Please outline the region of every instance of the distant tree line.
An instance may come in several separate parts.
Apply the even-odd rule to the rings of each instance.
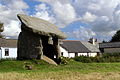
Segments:
[[[118,30],[112,37],[110,41],[107,41],[103,40],[102,43],[113,42],[120,42],[120,30]]]
[[[114,33],[114,35],[110,41],[111,42],[120,42],[120,31],[119,29],[116,33],[115,35]]]

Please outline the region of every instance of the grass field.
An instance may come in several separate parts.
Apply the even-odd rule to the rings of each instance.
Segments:
[[[70,61],[67,65],[61,65],[57,66],[51,65],[48,64],[43,61],[36,61],[32,60],[34,61],[0,61],[0,80],[120,80],[120,63],[82,63],[74,61]],[[28,65],[32,66],[32,70],[27,70],[27,67],[26,69],[25,65]]]

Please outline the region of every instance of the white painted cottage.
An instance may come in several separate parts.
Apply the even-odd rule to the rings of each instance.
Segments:
[[[60,45],[61,54],[62,56],[72,58],[78,56],[83,56],[81,55],[85,56],[94,57],[100,54],[100,52],[99,48],[95,45],[92,44],[88,42],[82,42],[75,40],[63,40],[61,44]]]
[[[74,58],[73,57],[82,55],[85,56],[90,56],[94,57],[100,53],[99,49],[94,45],[87,42],[82,42],[75,40],[63,40],[61,44],[60,45],[61,54],[62,56],[72,58],[70,57]],[[17,58],[17,40],[15,39],[1,39],[0,37],[0,59],[11,58]]]
[[[4,39],[0,38],[0,59],[13,58],[17,58],[17,40],[11,39]]]

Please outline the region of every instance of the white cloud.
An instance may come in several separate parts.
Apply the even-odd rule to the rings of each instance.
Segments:
[[[54,5],[54,13],[56,14],[56,18],[58,21],[59,26],[64,27],[66,27],[64,26],[70,23],[75,20],[76,16],[76,14],[74,8],[70,5],[72,4],[64,4],[64,5],[59,2],[56,2]]]
[[[97,4],[93,3],[92,3],[88,5],[88,9],[97,11],[101,9],[101,6]]]
[[[6,36],[12,36],[17,37],[20,31],[20,27],[19,22],[17,18],[17,14],[21,13],[25,13],[27,12],[23,9],[27,9],[29,6],[22,0],[3,0],[5,1],[0,1],[1,3],[5,3],[4,4],[0,4],[0,14],[1,18],[0,16],[0,21],[4,23],[4,32],[2,34]]]
[[[5,26],[4,30],[5,31],[1,34],[9,36],[14,36],[14,37],[18,36],[18,35],[21,30],[21,29],[17,27],[20,26],[19,22],[17,21],[12,20],[11,19],[10,24],[4,25]]]
[[[44,19],[45,20],[49,21],[53,23],[57,22],[56,21],[54,17],[52,16],[54,15],[50,15],[49,7],[46,7],[48,6],[44,3],[40,4],[35,6],[36,12],[34,15],[31,16],[33,16]]]
[[[32,7],[35,7],[35,12],[33,12],[32,16],[38,17],[49,21],[53,23],[58,25],[58,26],[63,28],[67,25],[76,20],[79,20],[80,22],[84,22],[92,27],[88,29],[83,26],[83,28],[81,28],[74,30],[74,32],[69,35],[73,35],[71,34],[75,35],[76,34],[77,36],[76,37],[80,39],[81,37],[79,36],[82,36],[84,38],[88,37],[90,35],[86,32],[89,32],[91,37],[92,31],[98,37],[103,35],[107,37],[113,35],[116,30],[120,29],[120,4],[120,0],[32,0],[35,1],[40,1],[42,2],[38,5]],[[8,25],[17,24],[14,22],[17,21],[16,14],[21,13],[26,13],[25,10],[26,8],[30,8],[29,7],[23,0],[0,0],[0,2],[4,3],[4,5],[2,4],[0,4],[0,21],[4,22],[6,26],[5,26],[7,31],[8,30],[13,27],[11,27],[8,29],[9,26]],[[77,35],[78,34],[82,34],[81,30],[85,31],[84,32],[84,36],[80,35]],[[19,27],[16,26],[16,27],[19,32]],[[8,32],[10,33],[9,30]],[[7,32],[6,30],[5,32]],[[11,33],[13,33],[12,31]],[[69,31],[68,33],[70,33]]]
[[[79,29],[76,29],[70,32],[65,33],[70,37],[73,38],[75,38],[85,41],[89,40],[90,38],[96,35],[97,34],[90,29],[91,28],[86,28],[82,26],[80,26]]]
[[[50,4],[51,4],[51,5],[56,3],[57,2],[61,2],[59,3],[65,4],[70,2],[70,0],[35,0],[38,1],[46,2]]]
[[[103,36],[107,36],[103,38],[105,38],[110,39],[110,35],[111,37],[115,32],[115,31],[120,29],[120,13],[119,15],[120,5],[119,7],[120,0],[114,0],[108,1],[110,0],[75,0],[75,3],[73,3],[73,7],[74,7],[77,13],[77,15],[81,16],[79,17],[83,16],[81,20],[82,21],[86,21],[89,25],[93,26],[91,28],[91,30],[97,34],[97,37]],[[94,13],[94,18],[93,16],[91,17],[91,19],[90,18],[91,15],[89,13],[89,16],[86,15],[86,12],[92,13],[92,15],[93,15]],[[92,18],[93,17],[93,21]],[[91,21],[90,21],[88,20],[91,20]]]
[[[60,26],[65,26],[72,22],[76,20],[80,20],[78,21],[83,22],[87,23],[87,24],[92,26],[91,29],[91,31],[97,34],[96,36],[98,37],[102,35],[107,36],[105,37],[112,35],[113,35],[116,30],[120,29],[120,22],[119,24],[120,20],[120,14],[119,16],[120,5],[119,7],[120,0],[110,0],[112,1],[108,0],[73,0],[75,1],[71,0],[38,0],[36,1],[41,1],[46,3],[50,5],[51,5],[54,16],[55,14],[54,18],[56,19],[56,24]],[[77,33],[79,33],[79,29],[78,31],[76,30]],[[86,36],[88,36],[87,33]],[[71,33],[70,35],[72,35]],[[83,37],[85,37],[84,35]]]
[[[9,8],[14,9],[21,9],[19,10],[24,9],[25,9],[29,7],[23,0],[15,0],[17,1],[11,0],[8,5]]]
[[[96,21],[94,20],[98,17],[96,15],[89,13],[91,12],[86,12],[85,15],[83,15],[82,19],[83,17],[83,21],[87,22],[91,22]]]
[[[69,4],[69,0],[38,0],[41,1],[46,2],[51,5],[53,12],[54,16],[55,14],[54,18],[55,18],[57,22],[55,23],[60,27],[64,27],[68,24],[75,20],[76,18],[76,13],[73,6],[72,6],[70,2]]]

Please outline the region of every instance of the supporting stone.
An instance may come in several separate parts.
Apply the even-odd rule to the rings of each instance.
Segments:
[[[53,44],[56,56],[57,62],[59,65],[60,61],[61,53],[59,43],[58,38],[53,38]]]
[[[16,58],[21,59],[36,59],[41,57],[42,54],[43,56],[43,51],[42,40],[41,39],[38,35],[34,34],[29,33],[31,32],[27,32],[23,30],[22,31],[19,35],[18,40],[18,50],[17,54],[18,52],[18,57]]]

